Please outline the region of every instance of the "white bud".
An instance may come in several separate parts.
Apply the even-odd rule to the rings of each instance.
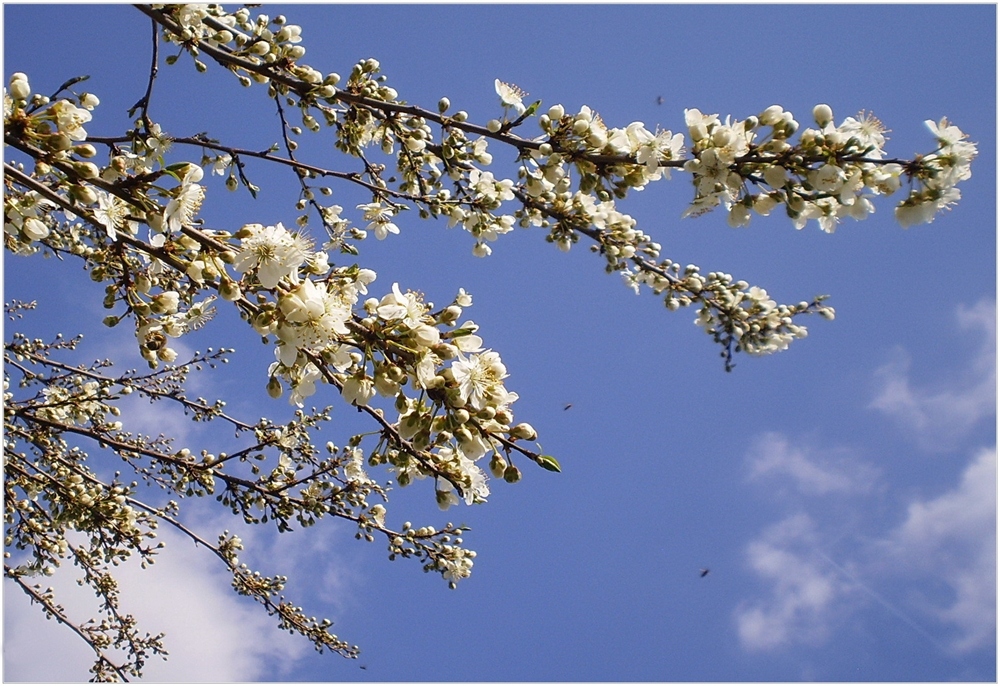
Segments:
[[[13,98],[23,100],[27,99],[31,92],[29,83],[25,74],[19,72],[12,75],[9,84],[9,89],[10,93]]]
[[[813,110],[813,115],[814,119],[819,126],[822,127],[833,121],[833,113],[831,107],[825,104],[817,104]]]

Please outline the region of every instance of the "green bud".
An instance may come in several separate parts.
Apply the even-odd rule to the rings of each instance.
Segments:
[[[537,458],[537,464],[547,470],[555,472],[561,472],[561,468],[559,462],[553,456],[547,455],[539,455]]]
[[[282,393],[282,387],[280,381],[275,377],[271,377],[267,385],[267,392],[270,397],[276,399],[281,397]]]
[[[73,145],[72,139],[64,133],[57,133],[50,135],[48,140],[49,148],[53,150],[69,150]]]
[[[505,471],[509,464],[498,454],[494,454],[494,455],[490,462],[489,467],[492,475],[496,478],[503,478]]]
[[[521,478],[521,472],[517,467],[513,465],[509,465],[503,472],[503,478],[506,482],[511,483],[517,483]]]

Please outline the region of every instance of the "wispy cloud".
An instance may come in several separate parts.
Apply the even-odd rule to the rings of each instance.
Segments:
[[[794,643],[813,643],[821,641],[827,635],[830,624],[836,615],[835,609],[849,593],[850,587],[816,553],[816,527],[808,515],[801,513],[791,516],[767,529],[762,535],[747,546],[747,559],[750,566],[770,588],[766,598],[741,604],[734,613],[741,646],[750,651],[770,650]]]
[[[828,634],[838,612],[848,605],[858,609],[871,599],[941,650],[956,656],[994,645],[996,633],[996,562],[997,462],[995,445],[953,457],[960,466],[953,485],[925,484],[921,495],[899,493],[891,499],[902,506],[879,531],[843,538],[843,514],[859,522],[885,521],[885,501],[874,496],[894,493],[892,477],[854,459],[850,448],[818,447],[773,431],[759,435],[745,457],[750,481],[766,484],[770,492],[814,497],[786,498],[784,518],[751,540],[745,548],[747,564],[766,586],[760,597],[741,602],[734,615],[741,644],[747,650],[760,651],[819,641]],[[961,330],[976,337],[971,354],[958,354],[949,362],[960,371],[933,384],[912,378],[908,352],[900,347],[893,361],[876,372],[877,392],[871,406],[894,418],[922,448],[951,452],[983,420],[996,414],[996,304],[986,299],[971,307],[958,307],[955,321]],[[837,541],[839,563],[826,554]]]
[[[959,328],[976,336],[979,344],[975,353],[968,361],[966,368],[953,377],[934,384],[915,384],[911,379],[911,359],[905,348],[897,348],[892,360],[875,372],[878,389],[870,406],[889,415],[916,438],[922,447],[933,450],[945,450],[951,447],[974,426],[983,419],[995,415],[997,392],[996,363],[996,302],[984,300],[971,307],[960,306],[955,318]]]
[[[959,655],[994,645],[996,632],[996,567],[997,449],[980,449],[967,464],[956,485],[926,497],[911,497],[900,511],[899,524],[863,539],[859,538],[836,546],[847,550],[847,562],[837,563],[825,552],[841,539],[840,517],[832,518],[829,510],[812,500],[811,515],[800,502],[789,504],[791,513],[750,541],[745,548],[746,564],[766,585],[761,597],[741,603],[733,613],[741,645],[748,651],[776,650],[798,644],[815,644],[823,641],[846,608],[862,608],[864,598],[875,601],[944,652]],[[794,447],[789,439],[779,434],[764,434],[749,455],[758,455],[765,446],[774,454],[794,457],[774,462],[795,465],[795,469],[775,469],[769,472],[794,484],[846,483],[831,476],[803,479],[801,475],[828,474],[811,462],[812,451]],[[865,498],[855,499],[854,516],[861,519],[881,506]],[[897,589],[905,583],[905,604],[893,603],[885,596],[901,594],[878,591],[879,587]],[[846,488],[832,492],[843,499],[853,492]],[[751,471],[760,467],[758,458],[747,460]],[[940,589],[948,589],[942,600]]]
[[[931,576],[949,588],[951,600],[942,604],[929,599],[924,602],[926,612],[953,629],[954,633],[948,644],[957,653],[965,653],[994,643],[996,628],[996,569],[997,457],[996,448],[980,450],[966,468],[957,486],[936,497],[925,500],[917,499],[910,503],[904,523],[889,534],[879,547],[889,556],[897,574]]]
[[[777,432],[767,432],[756,437],[747,456],[751,478],[756,479],[771,477],[790,480],[793,487],[800,493],[818,495],[833,493],[845,494],[866,492],[870,489],[878,473],[874,468],[851,458],[846,450],[833,450],[802,446],[793,446],[787,437]]]

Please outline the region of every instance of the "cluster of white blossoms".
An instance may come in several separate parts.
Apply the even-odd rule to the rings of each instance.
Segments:
[[[131,144],[117,145],[108,165],[86,175],[112,185],[140,175],[168,175],[178,182],[172,190],[158,186],[136,203],[101,186],[72,196],[76,204],[87,208],[87,219],[104,230],[105,251],[127,236],[136,241],[139,253],[125,291],[109,290],[108,307],[123,299],[134,317],[140,353],[152,365],[175,362],[177,353],[169,342],[205,324],[214,315],[213,297],[194,298],[204,288],[214,288],[222,299],[237,304],[257,333],[275,339],[275,361],[268,370],[268,392],[276,398],[289,388],[289,402],[300,407],[324,383],[335,383],[347,403],[366,408],[376,396],[394,398],[400,414],[394,430],[420,454],[393,453],[402,481],[434,475],[440,506],[484,501],[489,493],[485,471],[475,463],[490,454],[492,472],[512,481],[520,475],[500,454],[506,443],[535,435],[527,424],[513,426],[510,406],[518,397],[504,387],[505,369],[497,352],[484,350],[474,322],[459,320],[472,298],[462,290],[453,303],[436,314],[418,293],[402,291],[396,283],[388,294],[361,302],[376,277],[374,271],[353,267],[332,267],[326,251],[314,251],[312,240],[281,225],[247,224],[233,234],[199,228],[198,215],[206,196],[202,165],[186,163],[162,166],[172,140],[153,124],[131,137]],[[491,173],[472,169],[469,176],[478,194],[474,211],[450,216],[485,243],[512,229],[513,217],[497,218],[489,211],[514,198],[511,181],[496,181]],[[8,223],[33,243],[69,227],[55,220],[60,211],[73,221],[66,209],[30,191],[8,197]],[[381,240],[399,229],[392,221],[395,209],[385,202],[375,201],[357,206],[369,224],[366,229]],[[468,141],[468,154],[479,163],[490,162],[484,140]],[[234,162],[231,154],[202,159],[219,175]],[[112,279],[119,273],[110,262],[94,269],[94,280]],[[76,126],[87,117],[68,117],[69,107],[56,107],[66,127]],[[140,222],[149,225],[147,249],[137,237]],[[426,399],[410,398],[404,389],[407,384]],[[183,14],[187,23],[199,21],[200,12]],[[105,322],[115,325],[122,316],[109,316]],[[98,257],[99,251],[92,247],[81,252]],[[102,246],[100,234],[85,234]],[[22,81],[15,78],[16,91],[23,92]]]
[[[452,584],[470,574],[474,554],[442,531],[406,526],[399,536],[386,527],[386,507],[366,503],[370,494],[386,495],[364,467],[385,466],[401,486],[429,478],[440,508],[486,501],[490,478],[519,481],[518,454],[556,472],[556,460],[523,447],[538,437],[530,424],[514,422],[507,367],[464,314],[473,299],[463,290],[443,309],[399,285],[369,294],[377,274],[358,265],[334,264],[329,249],[357,256],[356,240],[393,240],[410,208],[423,219],[437,217],[471,235],[474,255],[485,258],[513,227],[538,227],[563,252],[583,239],[636,293],[648,288],[670,311],[692,306],[696,323],[721,346],[728,370],[737,351],[759,356],[784,349],[807,333],[799,315],[835,316],[823,298],[781,305],[767,291],[725,273],[660,259],[661,246],[617,202],[678,170],[690,176],[695,195],[683,218],[722,208],[733,228],[780,208],[799,230],[813,220],[828,233],[847,217],[860,221],[875,211],[876,197],[906,192],[894,215],[903,227],[930,221],[961,198],[957,184],[969,178],[977,147],[947,119],[927,123],[938,147],[910,162],[887,158],[885,127],[869,113],[835,122],[831,107],[819,105],[811,112],[816,126],[801,129],[792,114],[777,104],[743,120],[685,109],[683,133],[649,129],[639,120],[615,128],[585,104],[575,111],[558,104],[544,109],[513,83],[493,82],[503,114],[479,127],[445,97],[430,111],[399,100],[374,59],[360,60],[345,78],[305,65],[302,29],[284,19],[213,4],[165,5],[138,6],[201,72],[216,61],[247,87],[262,83],[280,106],[284,146],[256,154],[203,137],[173,138],[148,117],[148,102],[140,101],[133,129],[120,138],[87,140],[97,97],[87,93],[32,94],[26,74],[13,74],[4,95],[5,140],[35,166],[9,166],[4,198],[6,246],[21,255],[46,250],[84,258],[92,279],[105,285],[104,307],[125,309],[104,319],[109,326],[132,317],[140,353],[153,369],[178,357],[170,341],[204,325],[219,306],[230,304],[275,351],[266,375],[267,393],[299,408],[281,439],[259,439],[282,454],[256,484],[287,506],[306,466],[323,477],[303,485],[295,505],[315,514],[338,509],[369,535],[375,527],[390,537],[390,555],[418,556]],[[199,215],[213,176],[223,176],[226,189],[255,191],[249,158],[294,166],[301,189],[294,219],[269,225],[249,223],[234,231],[206,229]],[[312,417],[302,407],[325,386],[378,425],[317,467],[306,437]],[[52,385],[43,395],[41,416],[62,423],[92,422],[105,410],[94,385],[72,391]],[[295,161],[298,135],[332,129],[335,147],[358,161],[356,171],[324,170]],[[333,194],[320,177],[363,187],[371,200],[356,205],[357,227],[333,204],[323,206],[319,197]],[[189,467],[186,456],[178,484],[208,488],[225,472],[213,459],[202,472]],[[517,172],[509,179],[492,170],[494,144],[510,145],[517,153]],[[320,251],[305,229],[317,217],[330,238]],[[199,149],[200,161],[167,162],[186,146]],[[520,127],[534,117],[541,135],[523,137]],[[284,443],[293,433],[303,441],[301,456]],[[107,146],[107,162],[98,164],[95,144]],[[241,481],[255,507],[264,497]],[[286,109],[301,117],[301,127],[290,122]]]
[[[609,128],[595,111],[585,105],[575,114],[568,114],[562,105],[555,105],[539,118],[539,125],[546,136],[544,142],[530,150],[532,170],[525,175],[525,193],[534,198],[580,190],[589,193],[609,180],[614,188],[641,189],[650,182],[670,177],[669,163],[681,160],[684,153],[684,136],[667,130],[650,132],[642,122],[634,122],[623,128]],[[567,165],[570,161],[575,168],[578,180],[575,185]]]
[[[814,218],[822,230],[832,233],[842,218],[862,220],[876,210],[872,200],[877,195],[890,195],[901,187],[904,175],[918,186],[897,208],[896,215],[902,226],[932,221],[936,212],[954,203],[960,195],[954,185],[970,176],[969,166],[976,153],[975,145],[966,141],[966,135],[943,119],[940,126],[927,122],[941,146],[937,152],[919,158],[906,167],[898,163],[884,161],[885,128],[873,115],[862,113],[835,126],[831,107],[817,104],[812,113],[818,127],[801,130],[797,143],[790,140],[800,127],[791,114],[776,104],[743,121],[720,120],[717,114],[707,115],[693,108],[685,111],[694,157],[683,167],[694,176],[695,199],[683,216],[698,215],[721,205],[729,212],[728,223],[735,227],[748,225],[753,212],[766,216],[783,203],[796,228],[801,229]]]
[[[41,391],[44,398],[38,413],[49,421],[79,425],[83,425],[91,421],[102,421],[108,413],[116,413],[117,409],[105,403],[101,386],[95,381],[82,381],[78,376],[70,379],[73,385],[69,387],[54,385],[47,386]]]
[[[976,145],[966,140],[968,136],[943,117],[938,123],[928,119],[925,123],[940,146],[935,152],[922,157],[914,178],[921,187],[912,189],[908,197],[896,208],[895,217],[904,228],[914,224],[931,222],[940,210],[950,208],[962,197],[956,184],[971,177],[971,163],[978,153]]]

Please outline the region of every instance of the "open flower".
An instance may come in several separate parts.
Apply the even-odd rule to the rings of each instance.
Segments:
[[[524,113],[526,108],[521,100],[528,94],[516,86],[511,84],[507,84],[497,79],[495,81],[495,89],[504,107],[508,107],[513,108],[519,116]]]
[[[130,235],[135,235],[138,230],[137,222],[128,220],[129,208],[127,203],[114,195],[99,190],[96,191],[98,200],[98,208],[93,211],[95,219],[105,226],[109,237],[113,240],[117,240],[117,232],[122,231]]]
[[[351,376],[344,381],[342,389],[342,397],[349,403],[360,407],[367,405],[376,392],[373,380],[367,377]]]
[[[50,107],[58,130],[69,136],[71,140],[80,141],[86,139],[87,134],[82,125],[90,121],[93,117],[88,110],[78,107],[67,100],[59,100]]]
[[[483,409],[495,395],[504,390],[502,380],[507,377],[507,373],[498,353],[488,350],[480,354],[471,354],[467,357],[461,356],[452,364],[451,369],[458,386],[462,401],[470,404],[474,409],[479,410]]]
[[[182,180],[182,184],[175,197],[170,200],[164,212],[164,220],[170,232],[179,232],[182,226],[189,226],[193,221],[200,208],[205,197],[205,189],[197,183],[204,176],[201,168],[195,165],[189,165],[188,170]]]
[[[364,220],[371,222],[367,225],[366,230],[372,230],[378,240],[384,240],[388,234],[399,234],[399,228],[391,221],[394,211],[391,207],[385,207],[380,203],[367,203],[356,206],[364,212]]]
[[[242,240],[242,247],[234,262],[234,268],[243,273],[255,270],[261,285],[268,289],[273,289],[282,278],[291,275],[308,257],[308,244],[306,240],[289,233],[279,221],[277,225],[264,227],[258,224],[249,224],[243,229],[251,234]]]
[[[407,327],[414,329],[421,325],[426,308],[417,295],[411,292],[404,294],[400,291],[398,283],[393,283],[392,292],[382,298],[376,311],[380,317],[386,320],[402,320]]]

